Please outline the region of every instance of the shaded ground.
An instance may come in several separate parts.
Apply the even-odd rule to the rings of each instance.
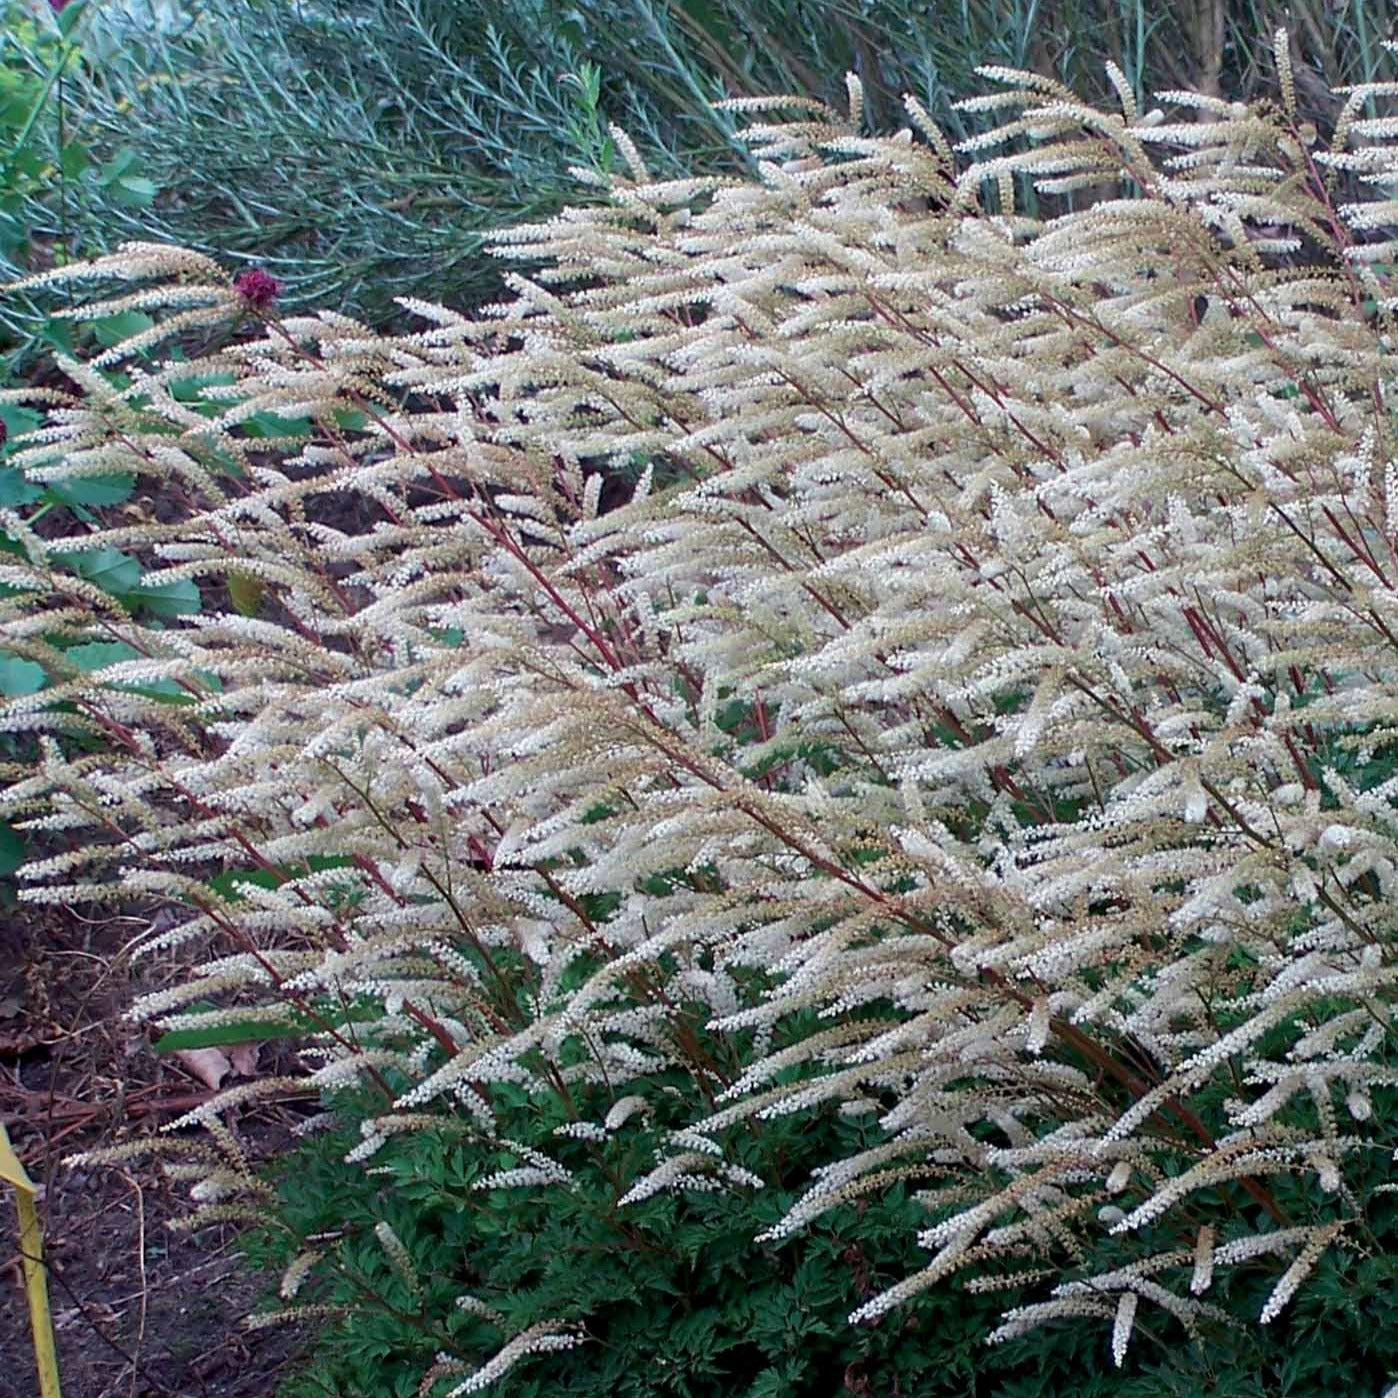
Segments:
[[[281,1330],[246,1331],[240,1323],[261,1296],[267,1282],[249,1275],[240,1261],[235,1233],[192,1235],[169,1227],[187,1207],[155,1169],[145,1164],[103,1169],[63,1167],[65,1156],[143,1135],[209,1095],[208,1089],[173,1060],[151,1053],[148,1034],[120,1019],[133,994],[167,982],[177,973],[171,964],[129,967],[122,948],[145,920],[127,915],[89,922],[85,914],[0,906],[0,1116],[31,1176],[46,1186],[42,1206],[51,1267],[50,1289],[65,1398],[271,1398],[298,1337]],[[0,1197],[0,1398],[33,1398],[37,1391],[19,1270],[14,1212],[10,1199]],[[241,1120],[238,1130],[255,1158],[284,1140],[293,1117],[273,1106]]]

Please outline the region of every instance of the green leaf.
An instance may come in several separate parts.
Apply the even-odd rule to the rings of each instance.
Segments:
[[[271,412],[263,411],[254,414],[243,420],[241,426],[248,437],[257,439],[287,437],[305,437],[311,435],[315,425],[308,418],[287,418]]]
[[[229,870],[208,880],[208,886],[223,897],[235,901],[239,898],[238,885],[246,884],[267,889],[277,888],[280,883],[304,873],[302,868],[281,867],[275,870]],[[353,861],[343,856],[309,856],[305,865],[313,872],[351,867]]]
[[[85,146],[78,142],[70,142],[63,146],[59,154],[59,168],[66,179],[79,179],[93,164],[93,159]]]
[[[25,839],[7,823],[0,821],[0,877],[7,877],[13,874],[24,860],[26,851]]]
[[[176,401],[183,403],[201,403],[205,395],[204,391],[207,387],[233,385],[236,381],[236,376],[228,373],[206,373],[184,379],[172,381],[169,386],[169,392]],[[226,404],[206,404],[212,412],[224,411]]]
[[[83,673],[93,673],[107,666],[141,657],[139,652],[122,642],[86,642],[67,648],[62,654]],[[111,681],[112,688],[154,699],[181,704],[194,704],[198,699],[178,682],[170,678],[137,682]],[[216,676],[201,673],[200,678],[210,690],[218,691],[222,688]]]
[[[0,404],[0,422],[3,422],[8,440],[4,450],[13,448],[13,439],[21,435],[37,429],[42,425],[43,417],[39,412],[13,403]]]
[[[154,326],[155,322],[152,317],[136,311],[128,311],[106,316],[92,322],[91,327],[95,337],[103,347],[110,348]]]
[[[99,179],[102,184],[109,185],[131,172],[137,160],[137,152],[130,147],[122,147],[101,168]]]
[[[47,171],[47,162],[42,152],[33,148],[26,148],[8,155],[8,161],[11,171],[29,177],[37,182]]]
[[[41,343],[60,350],[65,354],[72,355],[76,352],[74,340],[75,328],[73,321],[65,317],[52,316],[45,320],[38,329],[36,337]]]
[[[44,494],[43,489],[29,482],[18,469],[10,467],[0,468],[0,507],[15,508],[32,503]]]
[[[202,601],[198,586],[192,579],[182,579],[170,583],[153,586],[144,584],[132,589],[128,595],[130,605],[138,607],[150,615],[167,621],[178,616],[198,613],[201,609]]]
[[[279,887],[284,880],[275,873],[267,870],[233,870],[214,876],[207,880],[209,888],[230,901],[238,901],[242,895],[239,890],[241,884],[270,890]]]
[[[236,611],[243,616],[256,617],[266,586],[261,580],[239,571],[230,570],[227,577],[227,585],[230,598]]]
[[[139,658],[139,652],[123,642],[88,642],[69,647],[63,652],[64,656],[83,672],[90,673],[116,663]]]
[[[65,38],[69,37],[80,21],[88,7],[87,0],[73,0],[62,9],[57,11],[54,16],[60,32]]]
[[[150,207],[158,192],[157,186],[148,177],[133,175],[121,175],[109,188],[114,201],[127,207],[140,208]]]
[[[42,690],[47,682],[47,675],[39,663],[11,655],[0,655],[0,693],[7,697],[16,697],[31,694]]]
[[[128,498],[134,490],[135,479],[134,475],[114,473],[71,478],[49,483],[46,494],[60,503],[71,506],[105,506],[120,503]]]
[[[236,1021],[215,1026],[169,1031],[156,1040],[152,1047],[156,1053],[166,1053],[211,1047],[258,1042],[271,1039],[298,1036],[315,1031],[316,1027],[308,1021],[303,1022],[290,1018],[282,1021],[260,1020]]]
[[[82,577],[92,582],[110,595],[121,600],[140,584],[142,573],[139,561],[110,548],[88,553],[67,553],[55,555],[57,559]]]

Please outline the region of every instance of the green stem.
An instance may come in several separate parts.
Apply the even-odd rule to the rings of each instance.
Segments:
[[[69,61],[78,48],[76,40],[70,38],[65,40],[54,66],[45,79],[44,85],[27,116],[9,156],[12,162],[21,153],[31,137],[50,95],[58,84]]]

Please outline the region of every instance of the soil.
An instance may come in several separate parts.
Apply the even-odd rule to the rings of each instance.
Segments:
[[[270,1398],[305,1337],[280,1329],[247,1330],[242,1322],[268,1290],[268,1278],[253,1275],[240,1258],[235,1230],[186,1232],[172,1226],[189,1212],[186,1200],[146,1162],[107,1168],[64,1166],[70,1154],[138,1138],[208,1097],[209,1089],[172,1058],[151,1052],[149,1034],[121,1017],[135,995],[168,983],[179,973],[172,961],[130,964],[125,947],[149,920],[131,912],[91,920],[84,910],[52,910],[0,906],[0,1117],[32,1179],[41,1184],[50,1291],[64,1398]],[[34,1398],[38,1392],[20,1272],[14,1211],[6,1187],[0,1184],[0,1398]],[[285,1142],[294,1118],[289,1107],[273,1105],[241,1117],[236,1128],[253,1158],[264,1158]]]

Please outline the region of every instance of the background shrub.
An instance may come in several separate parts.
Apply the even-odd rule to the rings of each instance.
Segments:
[[[549,214],[586,196],[570,167],[609,173],[619,168],[608,123],[623,124],[657,174],[752,171],[732,137],[735,121],[710,103],[783,91],[834,102],[849,71],[861,76],[869,125],[886,131],[902,123],[902,94],[914,93],[954,140],[984,129],[983,119],[955,108],[982,63],[1052,73],[1088,101],[1114,101],[1102,64],[1114,59],[1139,101],[1157,89],[1187,89],[1250,99],[1269,81],[1265,36],[1283,22],[1292,28],[1300,101],[1308,119],[1329,118],[1329,86],[1375,80],[1389,23],[1381,5],[1230,0],[1153,6],[1131,0],[665,0],[358,0],[330,5],[254,0],[197,0],[182,9],[129,0],[100,10],[76,78],[82,131],[105,168],[122,160],[156,199],[132,200],[120,178],[86,188],[68,201],[65,238],[84,247],[111,247],[120,236],[155,237],[269,266],[287,283],[291,305],[330,304],[380,325],[397,315],[395,295],[467,307],[499,293],[498,270],[481,252],[484,231]]]
[[[140,0],[109,0],[102,6],[87,0],[52,6],[45,0],[4,0],[0,5],[0,198],[0,277],[5,281],[113,246],[115,223],[148,210],[157,193],[130,142],[130,121],[102,133],[93,120],[95,108],[110,114],[102,59],[117,49],[124,26],[153,23],[152,9]],[[12,286],[0,302],[0,353],[8,369],[32,371],[43,352],[76,349],[73,324],[45,315],[45,307]]]

